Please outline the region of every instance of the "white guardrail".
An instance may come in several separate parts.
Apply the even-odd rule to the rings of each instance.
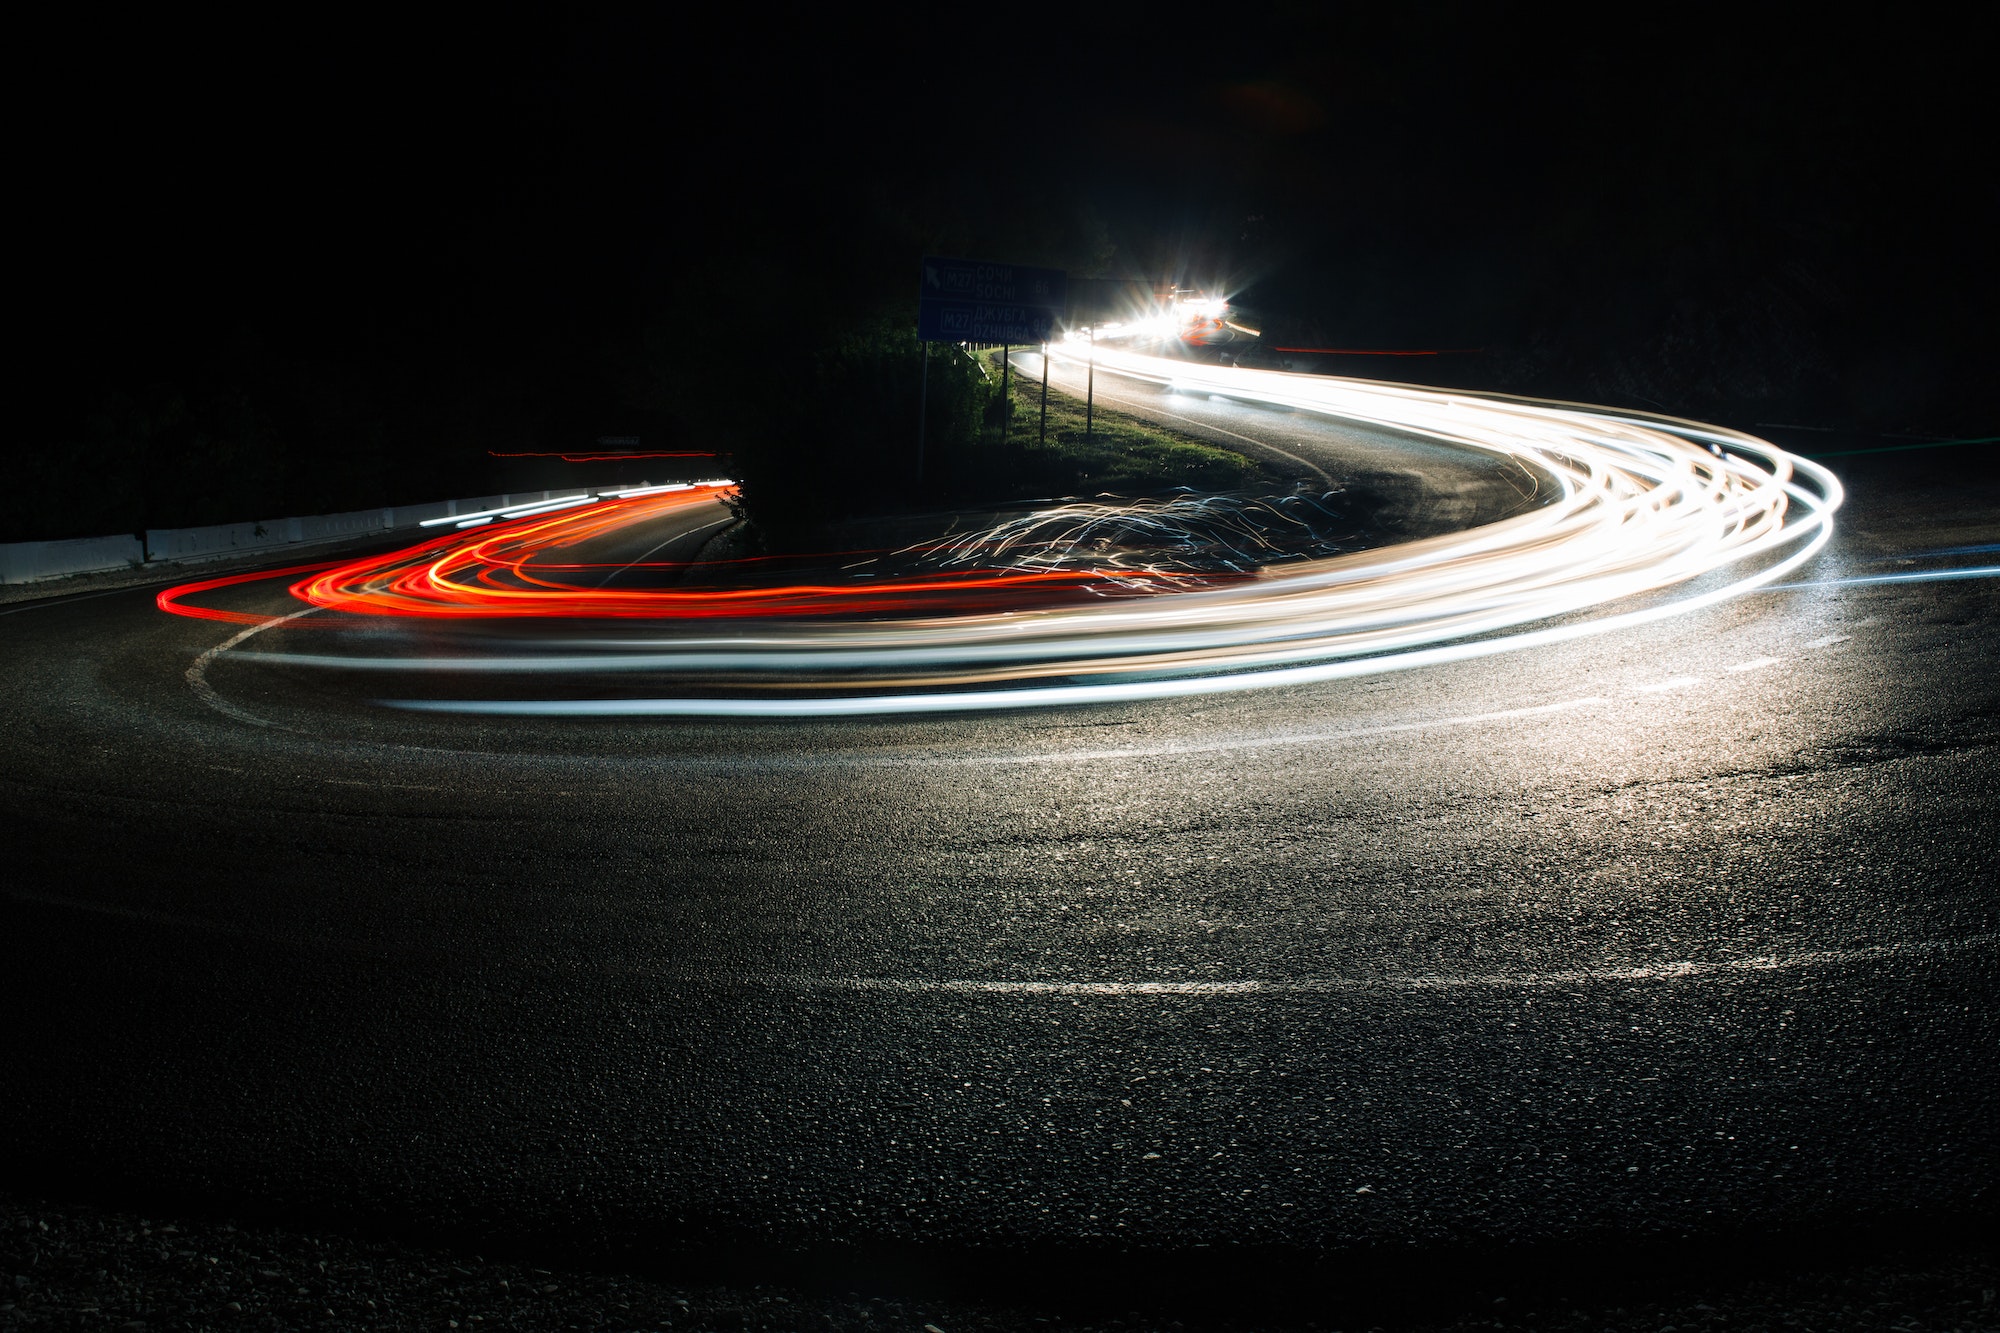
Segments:
[[[145,530],[143,536],[129,535],[0,544],[0,585],[22,584],[72,575],[212,559],[350,539],[422,526],[463,514],[475,514],[594,495],[593,490],[573,489],[509,494],[338,513],[189,528]]]

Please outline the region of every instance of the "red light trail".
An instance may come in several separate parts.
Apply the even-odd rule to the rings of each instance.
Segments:
[[[317,622],[630,621],[642,634],[537,635],[535,648],[474,634],[441,653],[424,639],[362,634],[345,652],[257,654],[296,667],[424,673],[437,680],[553,673],[568,681],[544,698],[430,698],[381,701],[413,710],[545,716],[856,716],[1139,701],[1321,683],[1517,651],[1679,616],[1783,581],[1825,546],[1844,491],[1828,469],[1743,433],[1657,416],[1401,385],[1198,364],[1128,352],[1101,341],[1087,351],[1072,343],[1053,354],[1105,373],[1411,433],[1508,461],[1534,475],[1546,502],[1486,525],[1415,541],[1264,563],[1253,552],[1220,573],[1130,563],[1100,526],[1164,522],[1162,506],[1060,506],[933,548],[915,548],[811,581],[658,586],[690,570],[685,562],[618,562],[618,553],[681,540],[718,526],[735,483],[716,481],[545,500],[533,510],[456,517],[457,529],[405,549],[302,572],[289,592],[325,614]],[[245,577],[190,583],[160,596],[162,609],[213,619],[241,618],[183,604],[188,595]],[[640,697],[601,693],[606,672],[667,693]],[[654,586],[612,586],[625,570]]]
[[[181,600],[187,596],[224,587],[322,570],[341,562],[323,561],[273,570],[261,570],[184,583],[161,591],[156,596],[156,605],[160,610],[183,617],[241,624],[259,624],[271,619],[268,615],[189,605]]]
[[[309,572],[289,588],[294,597],[318,607],[351,614],[438,619],[541,618],[701,620],[765,617],[916,617],[1027,609],[1107,596],[1107,572],[1094,569],[956,570],[866,580],[720,588],[613,588],[586,586],[579,578],[630,569],[683,568],[672,563],[600,563],[561,559],[561,553],[586,541],[684,510],[711,505],[735,490],[722,482],[632,497],[605,497],[592,504],[441,536],[389,554],[196,581],[166,590],[155,599],[160,609],[177,615],[236,623],[258,623],[269,617],[187,604],[183,599],[196,593],[263,579]],[[1117,571],[1117,593],[1134,594],[1189,586],[1194,580]],[[1209,574],[1198,581],[1206,586],[1231,580]]]

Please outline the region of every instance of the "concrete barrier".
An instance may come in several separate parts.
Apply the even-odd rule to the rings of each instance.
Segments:
[[[0,544],[0,584],[13,584],[162,563],[191,562],[293,546],[341,541],[404,529],[416,529],[427,520],[591,494],[586,488],[508,494],[339,513],[190,528],[147,530],[141,539],[131,535],[36,542]]]
[[[20,584],[77,573],[139,567],[145,563],[145,550],[138,538],[130,534],[121,536],[0,544],[0,584]]]
[[[145,532],[148,562],[175,561],[220,556],[284,546],[291,542],[291,523],[287,520],[266,521],[176,529],[152,529]]]

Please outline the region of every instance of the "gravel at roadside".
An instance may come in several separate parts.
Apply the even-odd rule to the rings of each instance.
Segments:
[[[685,1286],[623,1275],[551,1269],[381,1241],[46,1204],[0,1195],[0,1330],[362,1330],[760,1330],[823,1333],[869,1330],[950,1333],[1064,1328],[1078,1333],[1182,1328],[1156,1315],[1072,1320],[1051,1313],[944,1303],[818,1296],[776,1288],[731,1289]],[[1474,1318],[1402,1327],[1413,1333],[1514,1329],[1556,1333],[1777,1333],[1893,1329],[1903,1332],[2000,1330],[2000,1258],[1970,1253],[1914,1257],[1836,1273],[1797,1274],[1618,1306],[1548,1303],[1516,1310],[1501,1299]],[[1292,1327],[1365,1331],[1330,1309],[1324,1318]]]

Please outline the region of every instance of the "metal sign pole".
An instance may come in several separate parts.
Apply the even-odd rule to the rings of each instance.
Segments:
[[[918,306],[917,335],[920,342],[950,342],[971,353],[997,346],[1001,349],[1001,406],[998,435],[1003,446],[1010,442],[1012,421],[1011,350],[1017,337],[1023,346],[1042,345],[1044,357],[1040,439],[1046,441],[1047,344],[1051,327],[1067,307],[1067,275],[1059,270],[958,258],[927,256],[922,261]],[[918,470],[921,478],[927,437],[927,388],[920,391]],[[974,355],[973,362],[982,375],[990,375],[990,362]]]
[[[1045,341],[1042,346],[1042,380],[1038,437],[1038,448],[1046,448],[1046,429],[1048,398],[1049,368],[1048,345]]]
[[[1092,439],[1094,397],[1094,354],[1095,328],[1093,323],[1089,331],[1090,348],[1087,377],[1086,417],[1086,442]]]
[[[916,477],[921,484],[924,471],[927,417],[928,342],[920,342],[920,385],[919,428],[917,440]]]

